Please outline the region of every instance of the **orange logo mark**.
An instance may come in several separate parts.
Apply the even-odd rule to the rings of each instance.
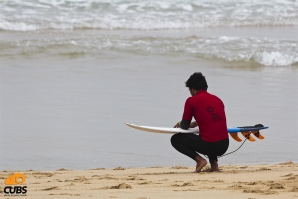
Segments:
[[[12,175],[11,175],[6,178],[5,183],[7,185],[12,185],[23,184],[26,180],[26,178],[24,174],[20,173],[16,173]]]

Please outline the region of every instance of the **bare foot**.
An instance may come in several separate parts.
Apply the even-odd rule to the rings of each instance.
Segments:
[[[216,161],[214,161],[211,163],[211,167],[210,172],[219,171],[218,164]]]
[[[204,159],[202,158],[198,161],[197,162],[195,173],[197,173],[201,172],[202,168],[207,165],[207,161]]]

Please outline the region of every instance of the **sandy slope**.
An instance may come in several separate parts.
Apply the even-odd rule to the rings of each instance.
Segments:
[[[192,173],[195,167],[186,167],[178,166],[170,168],[166,167],[136,168],[121,168],[109,169],[100,168],[88,170],[70,170],[60,169],[56,171],[23,171],[27,179],[23,185],[28,187],[27,198],[125,198],[134,199],[189,198],[212,198],[247,199],[268,198],[272,199],[277,198],[298,198],[298,164],[289,162],[273,165],[235,166],[222,166],[220,172],[208,172],[209,167],[205,167],[203,172],[199,173]],[[8,175],[16,171],[0,171],[1,186],[0,193],[4,197],[4,181]],[[16,198],[11,196],[6,196],[3,198]]]

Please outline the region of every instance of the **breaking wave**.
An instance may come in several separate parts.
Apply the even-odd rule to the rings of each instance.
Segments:
[[[160,1],[148,0],[118,0],[112,1],[86,0],[82,1],[78,0],[10,0],[10,1],[0,1],[0,30],[19,31],[28,31],[54,29],[58,30],[85,29],[99,29],[112,30],[117,29],[154,30],[177,29],[192,29],[204,27],[222,27],[231,26],[235,27],[256,26],[294,26],[298,25],[298,1],[280,0],[260,0],[242,1],[234,0],[212,1],[173,0],[169,1],[165,0]]]
[[[276,40],[264,38],[263,39],[251,37],[250,38],[230,37],[224,36],[218,37],[202,38],[195,36],[178,38],[164,37],[134,37],[112,36],[99,36],[93,37],[75,37],[64,39],[35,39],[15,41],[1,41],[0,47],[7,50],[0,52],[0,56],[33,56],[43,54],[47,56],[96,56],[101,53],[106,52],[114,52],[129,53],[143,55],[158,55],[181,56],[188,56],[196,58],[219,59],[231,62],[243,61],[246,62],[254,62],[266,66],[288,66],[298,64],[298,41],[294,40]]]

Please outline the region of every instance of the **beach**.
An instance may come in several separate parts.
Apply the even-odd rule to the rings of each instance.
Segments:
[[[241,199],[253,199],[260,198],[265,199],[298,198],[298,163],[285,162],[284,163],[274,164],[246,165],[248,166],[227,165],[221,166],[219,172],[209,172],[210,166],[204,167],[201,173],[193,173],[194,167],[189,166],[159,167],[161,166],[142,168],[129,168],[117,167],[113,169],[97,168],[85,170],[68,170],[63,168],[53,171],[22,171],[27,179],[23,185],[27,185],[27,191],[26,196],[29,198],[99,198],[103,199],[108,198],[134,199],[187,198],[202,198],[211,199],[218,198]],[[0,179],[4,179],[14,171],[0,171]],[[6,196],[3,198],[15,198],[15,196]],[[3,184],[0,191],[3,191]]]

